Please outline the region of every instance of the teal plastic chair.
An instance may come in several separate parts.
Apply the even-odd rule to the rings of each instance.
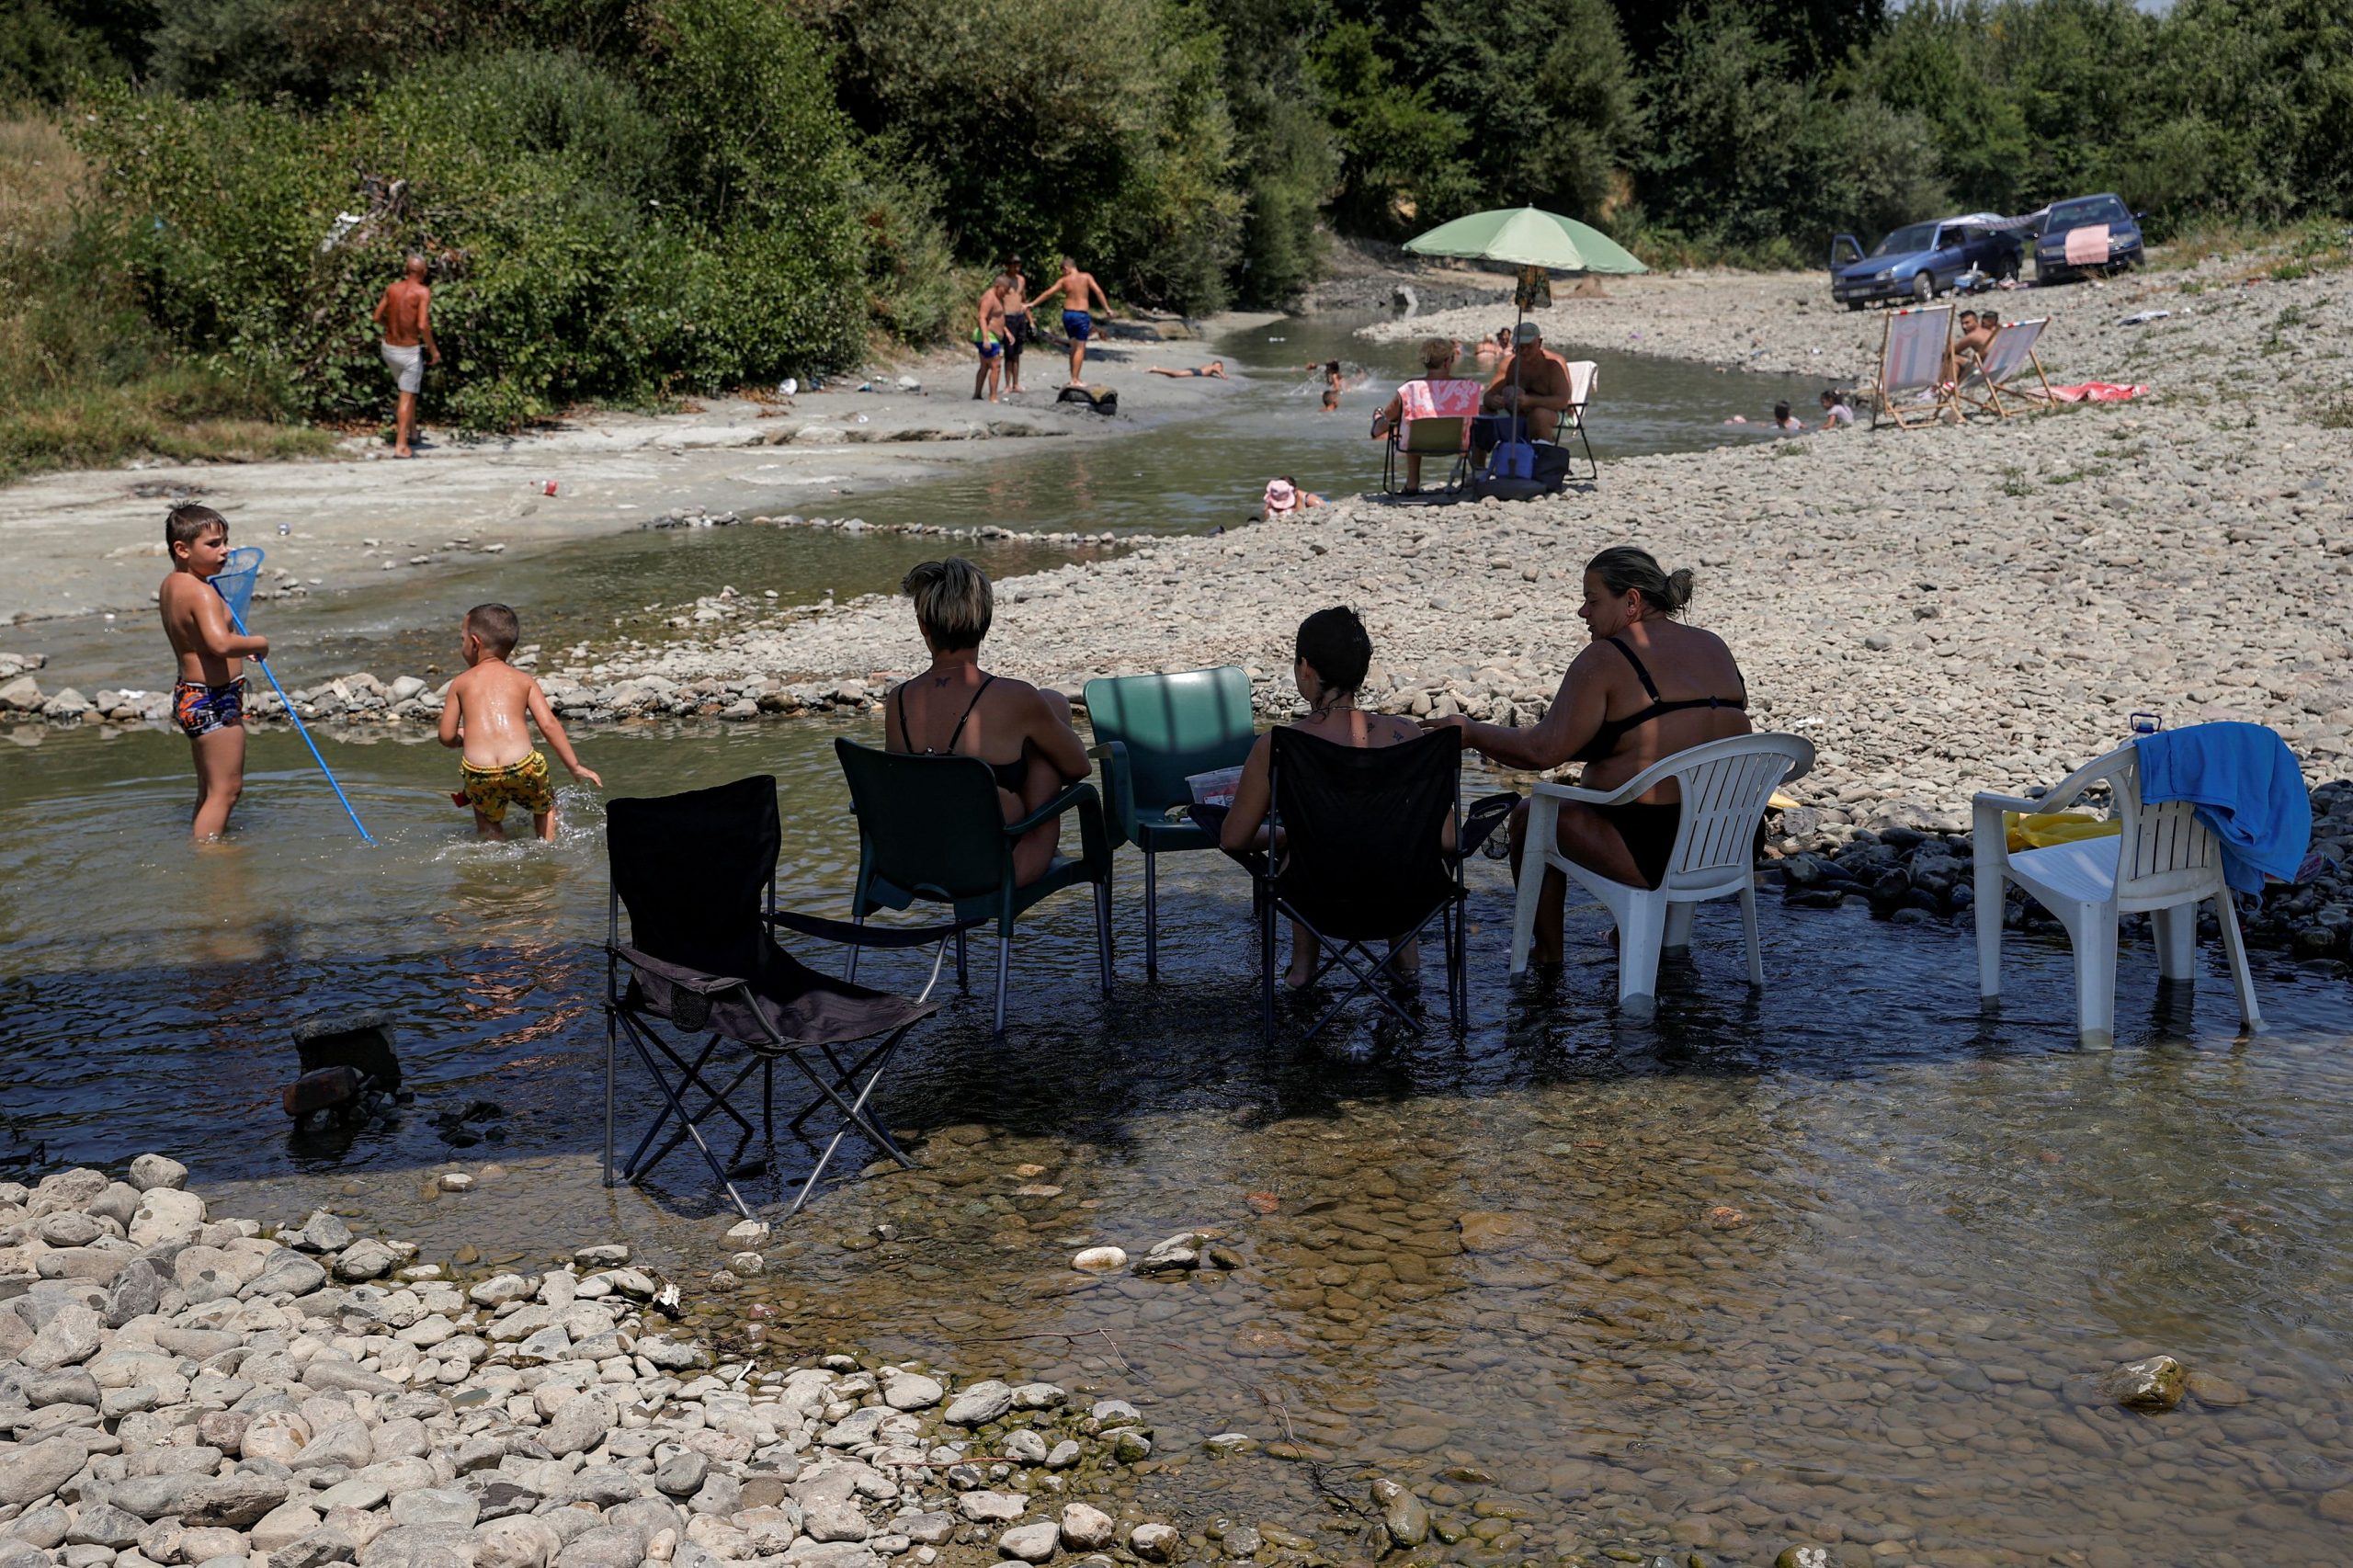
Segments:
[[[891,753],[838,737],[835,745],[860,829],[860,862],[853,895],[852,924],[860,926],[877,910],[904,911],[919,901],[947,903],[958,921],[995,920],[999,937],[994,1029],[1004,1030],[1009,963],[1017,918],[1048,896],[1070,886],[1093,885],[1100,984],[1107,997],[1112,986],[1109,905],[1113,849],[1097,790],[1087,781],[1075,782],[1017,823],[1006,823],[994,777],[986,764],[973,757]],[[1058,855],[1041,878],[1022,887],[1014,883],[1013,846],[1026,832],[1074,809],[1079,818],[1082,848],[1076,858]],[[958,981],[966,982],[965,943],[958,933]],[[853,943],[846,976],[855,981],[859,949]]]
[[[1189,821],[1166,821],[1168,808],[1191,803],[1188,777],[1245,764],[1256,737],[1250,680],[1241,667],[1224,666],[1204,670],[1094,679],[1086,685],[1085,699],[1097,744],[1089,753],[1098,760],[1109,796],[1111,824],[1120,842],[1135,843],[1144,858],[1146,976],[1156,979],[1156,858],[1162,854],[1217,847],[1217,839]]]

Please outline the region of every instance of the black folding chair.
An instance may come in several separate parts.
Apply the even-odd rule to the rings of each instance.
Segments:
[[[947,939],[970,922],[883,931],[777,910],[775,879],[780,836],[775,778],[758,775],[717,787],[657,798],[612,800],[608,805],[608,904],[605,1185],[614,1184],[615,1065],[619,1041],[625,1037],[653,1079],[663,1103],[619,1174],[634,1184],[681,1143],[691,1140],[744,1218],[753,1214],[732,1180],[756,1130],[731,1101],[756,1073],[761,1076],[761,1138],[772,1147],[776,1063],[789,1062],[807,1081],[812,1097],[788,1126],[797,1136],[813,1116],[829,1106],[841,1121],[815,1159],[787,1217],[803,1208],[844,1137],[854,1128],[904,1166],[915,1163],[876,1121],[868,1102],[908,1030],[938,1009],[927,999],[945,959]],[[898,948],[938,943],[930,983],[913,1000],[870,989],[804,967],[777,945],[775,926],[833,942]],[[702,1129],[713,1116],[733,1122],[740,1134],[729,1160],[722,1161]],[[660,1024],[706,1039],[692,1058],[663,1035]],[[743,1049],[748,1060],[711,1064],[723,1044]],[[627,905],[631,941],[620,941],[620,915]]]
[[[1449,728],[1389,747],[1358,749],[1285,727],[1270,733],[1270,842],[1281,846],[1278,854],[1246,857],[1258,881],[1264,1024],[1270,1040],[1276,1028],[1277,917],[1297,920],[1317,941],[1316,983],[1340,969],[1354,982],[1302,1037],[1310,1040],[1363,994],[1418,1032],[1421,1022],[1382,986],[1407,944],[1418,940],[1433,924],[1441,924],[1449,1017],[1460,1028],[1466,1009],[1463,862],[1507,815],[1516,796],[1483,800],[1467,819],[1460,811],[1461,731]],[[1444,827],[1455,827],[1453,848],[1442,843]]]

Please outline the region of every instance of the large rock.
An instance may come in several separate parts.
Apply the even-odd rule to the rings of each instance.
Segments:
[[[146,1527],[144,1521],[125,1510],[102,1502],[85,1501],[80,1506],[65,1538],[66,1544],[101,1546],[119,1551],[133,1544]]]
[[[1172,1559],[1181,1538],[1174,1527],[1158,1523],[1146,1523],[1136,1526],[1131,1534],[1129,1543],[1131,1549],[1138,1558],[1149,1562],[1166,1562]]]
[[[105,1324],[98,1312],[78,1302],[68,1303],[53,1314],[17,1358],[27,1368],[40,1372],[82,1362],[97,1353],[101,1345]]]
[[[131,1162],[129,1170],[130,1185],[142,1192],[160,1187],[175,1189],[184,1188],[188,1176],[188,1168],[179,1162],[159,1153],[149,1153],[140,1155]]]
[[[358,1422],[335,1422],[302,1446],[287,1463],[287,1469],[359,1469],[377,1460],[377,1449],[367,1436],[367,1428]],[[468,1517],[467,1528],[473,1528],[473,1522]]]
[[[387,1244],[374,1238],[363,1238],[346,1247],[335,1258],[331,1271],[336,1278],[350,1282],[363,1282],[381,1278],[390,1272],[398,1262],[397,1256]]]
[[[147,1258],[134,1258],[117,1276],[108,1290],[103,1314],[107,1327],[118,1329],[133,1319],[160,1310],[165,1280]]]
[[[1012,1408],[1013,1391],[1006,1383],[996,1380],[986,1380],[969,1386],[951,1401],[942,1417],[948,1424],[959,1426],[979,1426],[999,1418]]]
[[[1116,1528],[1115,1522],[1109,1515],[1087,1504],[1074,1502],[1063,1506],[1060,1526],[1061,1541],[1064,1548],[1076,1551],[1092,1551],[1106,1549],[1112,1542]]]
[[[871,1526],[858,1508],[850,1502],[823,1502],[807,1507],[802,1519],[802,1534],[818,1542],[865,1541],[872,1534]]]
[[[997,1542],[998,1549],[1003,1554],[1032,1564],[1047,1562],[1054,1554],[1060,1543],[1059,1527],[1051,1521],[1040,1521],[1009,1528],[1000,1536]]]
[[[697,1451],[689,1449],[681,1452],[662,1464],[654,1471],[654,1481],[657,1490],[675,1497],[691,1497],[699,1490],[710,1471],[710,1459]]]
[[[2120,1365],[2099,1380],[2099,1389],[2106,1396],[2129,1408],[2150,1412],[2168,1411],[2179,1404],[2186,1389],[2186,1373],[2180,1363],[2170,1356],[2161,1355]]]
[[[903,1372],[886,1381],[881,1390],[883,1400],[892,1410],[908,1411],[928,1408],[938,1403],[945,1393],[941,1384],[932,1378],[915,1373]]]
[[[1021,1518],[1027,1510],[1026,1500],[1019,1495],[990,1490],[976,1490],[963,1494],[958,1500],[959,1508],[967,1519],[979,1523],[1008,1523]]]
[[[1432,1523],[1426,1506],[1407,1488],[1392,1479],[1377,1479],[1370,1484],[1370,1498],[1393,1545],[1407,1550],[1421,1546],[1429,1537]]]
[[[319,1289],[327,1279],[326,1270],[316,1261],[289,1248],[282,1247],[266,1256],[259,1272],[241,1288],[240,1296],[256,1300],[280,1295],[301,1298]]]
[[[453,1488],[427,1488],[404,1493],[391,1499],[390,1513],[395,1526],[451,1525],[470,1530],[476,1525],[480,1505],[474,1494]]]
[[[266,1514],[251,1527],[247,1537],[253,1550],[273,1554],[311,1535],[322,1523],[321,1516],[305,1502],[297,1500],[287,1502]]]
[[[611,1403],[600,1395],[584,1392],[560,1406],[541,1432],[540,1440],[550,1455],[558,1459],[597,1448],[617,1422]]]
[[[305,1251],[324,1254],[339,1252],[352,1244],[353,1236],[347,1223],[324,1209],[313,1213],[301,1230],[290,1237],[281,1233],[281,1239]]]
[[[869,1548],[860,1543],[846,1542],[822,1543],[803,1538],[793,1544],[781,1559],[788,1568],[881,1568],[881,1560]]]
[[[553,1527],[542,1520],[524,1514],[492,1520],[478,1527],[473,1533],[478,1549],[476,1568],[549,1568],[564,1544]]]
[[[146,1247],[191,1239],[206,1219],[206,1206],[199,1196],[166,1186],[156,1186],[143,1192],[129,1227],[129,1238],[136,1246]]]
[[[246,1528],[286,1500],[287,1483],[275,1478],[245,1472],[197,1482],[182,1497],[181,1514],[185,1522]]]
[[[183,1515],[188,1495],[203,1477],[183,1473],[163,1473],[131,1477],[108,1486],[108,1500],[115,1506],[151,1520]]]
[[[560,1568],[636,1568],[642,1559],[646,1540],[642,1532],[629,1528],[600,1526],[590,1529],[563,1546],[556,1560]]]

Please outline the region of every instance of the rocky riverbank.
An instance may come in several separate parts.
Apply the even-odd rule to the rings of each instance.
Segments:
[[[2036,352],[2053,381],[2154,381],[2161,399],[2208,409],[2251,402],[2308,414],[2347,397],[2345,371],[2335,361],[2344,329],[2344,273],[2309,275],[2302,264],[2283,256],[2217,256],[2188,267],[2146,271],[2058,286],[1997,290],[1978,300],[1948,297],[1957,309],[1986,303],[2006,321],[2049,319]],[[1849,311],[1831,299],[1826,274],[1710,271],[1590,280],[1574,296],[1563,286],[1552,307],[1530,312],[1554,350],[1573,358],[1578,346],[1700,361],[1723,368],[1818,376],[1825,385],[1852,386],[1872,375],[1884,335],[1884,310]],[[1435,335],[1472,341],[1514,319],[1507,298],[1370,324],[1360,335],[1378,341],[1410,341]],[[1596,396],[1608,400],[1606,379]]]
[[[789,1369],[713,1349],[669,1322],[702,1310],[616,1244],[589,1246],[538,1274],[458,1271],[417,1260],[415,1245],[360,1234],[328,1211],[281,1226],[212,1216],[176,1161],[146,1154],[119,1179],[85,1168],[0,1187],[0,1568],[881,1568],[887,1562],[1165,1563],[1186,1551],[1178,1531],[1113,1494],[1123,1475],[1153,1453],[1152,1425],[1130,1403],[908,1364],[866,1365],[847,1355]],[[766,1225],[731,1229],[723,1284],[762,1270]]]

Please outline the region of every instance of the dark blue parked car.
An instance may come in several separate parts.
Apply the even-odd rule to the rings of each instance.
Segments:
[[[1995,226],[2005,221],[1987,213],[1906,225],[1891,233],[1867,256],[1852,234],[1838,234],[1832,243],[1831,262],[1834,299],[1858,311],[1870,301],[1906,300],[1923,303],[1949,290],[1956,280],[1972,270],[1995,278],[2017,278],[2024,249],[2016,233]]]
[[[2048,209],[2035,244],[2036,280],[2045,283],[2070,279],[2089,273],[2139,267],[2144,261],[2143,239],[2137,218],[2116,195],[2103,194],[2054,203]],[[2068,260],[2068,234],[2098,226],[2107,227],[2104,258],[2092,255],[2102,248],[2096,235],[2086,234],[2078,245],[2078,259]]]

